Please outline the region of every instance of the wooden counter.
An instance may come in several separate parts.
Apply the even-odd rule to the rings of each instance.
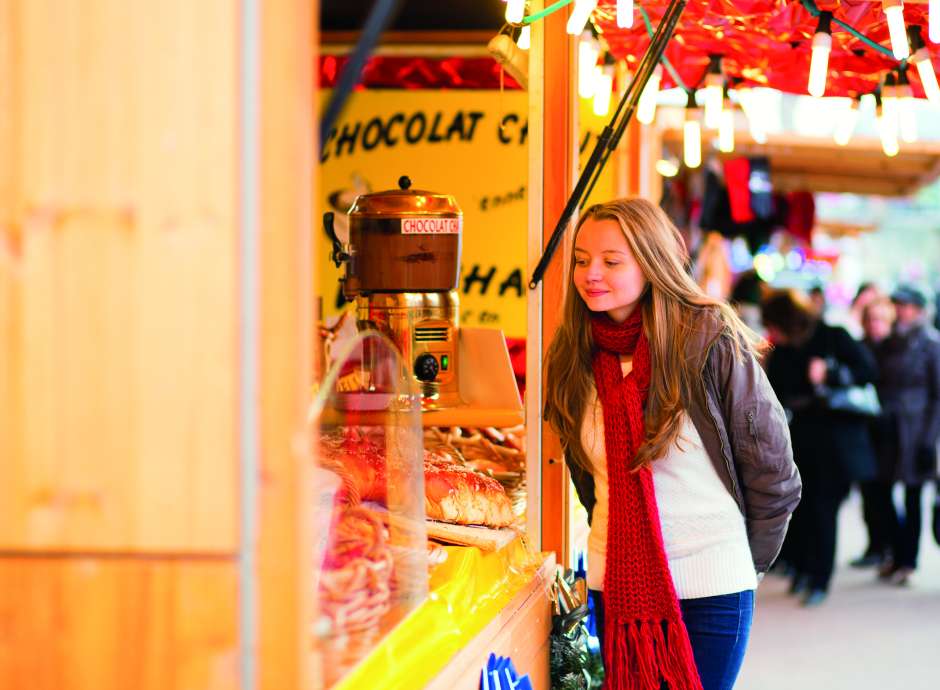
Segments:
[[[480,676],[490,653],[510,658],[519,674],[529,674],[534,690],[546,690],[550,687],[549,662],[551,619],[550,587],[555,571],[555,556],[551,553],[539,568],[538,573],[474,639],[456,654],[436,678],[425,687],[429,690],[479,690]]]

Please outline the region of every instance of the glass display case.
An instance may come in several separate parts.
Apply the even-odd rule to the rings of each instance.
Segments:
[[[396,348],[383,334],[364,330],[332,353],[332,364],[316,392],[308,417],[319,447],[318,462],[314,475],[316,538],[312,554],[316,587],[316,619],[312,627],[315,652],[322,655],[323,687],[332,687],[362,659],[410,612],[427,598],[429,553],[426,533],[420,393],[414,387]]]

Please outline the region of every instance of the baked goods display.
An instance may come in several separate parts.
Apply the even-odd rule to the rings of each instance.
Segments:
[[[454,427],[431,427],[425,430],[425,447],[446,448],[456,456],[461,464],[496,480],[501,484],[510,501],[515,521],[521,523],[524,518],[526,507],[524,426],[498,429],[492,427],[476,428]]]
[[[445,443],[438,443],[424,449],[425,510],[428,518],[463,525],[479,525],[491,527],[503,527],[511,525],[514,518],[512,505],[502,485],[495,478],[475,471],[454,447]],[[367,428],[346,427],[321,437],[321,466],[337,473],[343,480],[346,499],[352,503],[370,501],[384,504],[387,493],[387,471],[384,447],[384,433],[371,431]]]
[[[319,580],[320,610],[332,621],[332,633],[352,633],[374,627],[391,607],[391,581],[393,561],[384,526],[376,513],[361,506],[341,505],[336,507]]]
[[[427,518],[462,525],[481,525],[491,527],[506,527],[513,523],[512,507],[505,490],[499,482],[468,467],[457,464],[452,456],[442,448],[425,451],[425,500]]]

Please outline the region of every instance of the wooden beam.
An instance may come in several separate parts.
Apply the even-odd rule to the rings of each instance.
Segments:
[[[544,22],[544,65],[543,186],[543,242],[546,243],[563,210],[574,183],[574,171],[577,164],[577,139],[575,131],[576,95],[573,90],[576,63],[572,43],[565,29],[569,9],[550,15]],[[541,483],[542,503],[541,550],[556,552],[559,564],[568,565],[567,525],[568,505],[568,474],[564,464],[559,440],[547,423],[542,423]],[[541,342],[544,356],[561,318],[561,306],[565,294],[564,277],[565,249],[561,246],[543,279]],[[541,410],[542,399],[528,398],[528,404],[537,403]]]
[[[305,414],[310,392],[313,294],[311,219],[316,161],[314,154],[316,79],[314,73],[317,39],[315,34],[318,0],[303,2],[292,0],[266,0],[259,2],[261,27],[259,32],[260,120],[260,207],[258,216],[260,249],[260,401],[259,526],[257,560],[258,594],[258,689],[319,688],[319,677],[310,648],[310,629],[313,617],[312,527],[310,523],[312,458]]]
[[[819,175],[811,173],[793,174],[776,174],[771,170],[771,178],[773,186],[776,191],[790,191],[807,190],[815,192],[824,192],[866,194],[882,196],[904,196],[913,192],[912,186],[901,181],[889,178],[861,177],[830,175]]]

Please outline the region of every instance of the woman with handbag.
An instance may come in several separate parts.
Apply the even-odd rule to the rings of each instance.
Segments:
[[[822,321],[803,297],[792,291],[784,291],[771,296],[763,305],[762,314],[768,337],[775,346],[767,361],[767,375],[781,402],[791,415],[790,427],[795,459],[804,482],[803,500],[794,517],[782,557],[790,564],[793,577],[791,592],[803,596],[803,605],[810,606],[820,605],[827,596],[834,568],[839,507],[848,494],[852,482],[871,480],[875,474],[875,457],[868,430],[868,418],[877,411],[876,402],[867,402],[854,409],[848,390],[854,388],[861,391],[876,379],[876,368],[871,354],[841,327],[830,326]]]
[[[599,616],[606,688],[683,689],[728,690],[734,685],[748,639],[758,576],[768,569],[776,557],[801,490],[793,460],[784,413],[755,358],[755,338],[728,306],[706,295],[684,270],[687,257],[681,236],[660,208],[641,199],[624,199],[588,207],[576,226],[562,322],[547,353],[545,418],[560,436],[572,477],[590,519],[587,582]]]

